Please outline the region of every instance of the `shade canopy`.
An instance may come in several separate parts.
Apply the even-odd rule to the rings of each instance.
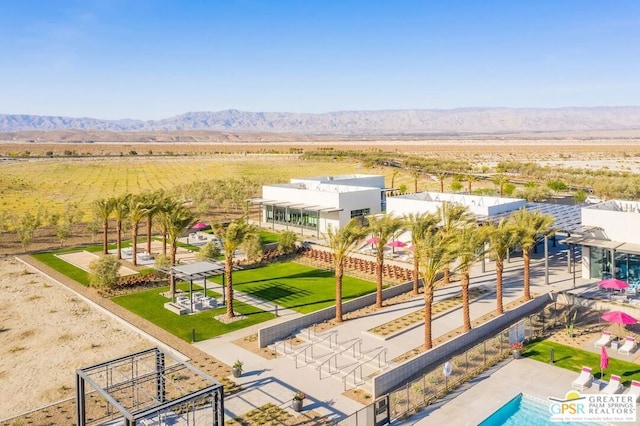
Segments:
[[[405,247],[407,244],[403,242],[398,240],[394,240],[387,244],[388,246],[396,248],[397,247]]]
[[[367,239],[366,242],[370,244],[376,244],[380,241],[379,238],[375,237],[371,237]]]
[[[609,278],[598,282],[598,286],[609,289],[622,289],[630,287],[628,286],[630,285],[626,282],[615,278]]]
[[[602,315],[601,318],[606,321],[610,323],[617,324],[621,324],[625,325],[637,323],[637,320],[633,317],[621,311],[609,311]]]

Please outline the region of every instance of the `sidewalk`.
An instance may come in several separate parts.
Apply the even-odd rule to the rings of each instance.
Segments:
[[[345,388],[339,373],[327,378],[326,371],[320,379],[320,372],[313,366],[296,365],[296,361],[288,356],[281,356],[272,360],[265,359],[232,343],[236,339],[256,333],[258,329],[267,325],[264,323],[216,338],[196,343],[195,346],[230,365],[239,359],[244,362],[244,376],[233,379],[244,387],[243,391],[225,398],[225,412],[228,420],[269,402],[289,410],[293,394],[297,389],[308,395],[303,410],[313,410],[332,420],[340,420],[365,406],[343,395]],[[387,306],[365,317],[347,321],[331,330],[337,330],[338,341],[345,342],[361,338],[363,352],[386,349],[386,358],[388,362],[397,356],[421,345],[424,340],[424,323],[420,322],[410,327],[404,332],[386,340],[367,331],[376,326],[423,308],[423,296],[419,295],[411,300],[392,306]],[[573,285],[573,275],[567,271],[566,257],[563,252],[552,252],[550,247],[549,274],[549,285],[544,285],[544,263],[540,258],[542,254],[532,260],[531,275],[532,293],[541,293],[570,289]],[[503,279],[504,305],[522,296],[522,259],[518,257],[505,264]],[[446,334],[462,325],[461,306],[434,316],[432,328],[433,338]],[[483,273],[479,264],[472,269],[471,287],[483,286],[490,289],[495,288],[495,274],[493,262],[488,262]],[[495,293],[491,292],[473,301],[470,309],[472,321],[496,309]],[[436,290],[435,302],[459,293],[459,283],[455,282],[450,286]],[[265,303],[273,308],[272,304],[248,297],[240,292],[234,292],[236,298],[265,309]],[[301,314],[280,308],[278,321],[283,321]],[[588,283],[578,278],[577,284],[582,285]]]

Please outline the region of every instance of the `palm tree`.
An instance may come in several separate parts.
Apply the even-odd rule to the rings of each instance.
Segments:
[[[127,216],[128,212],[129,200],[132,194],[128,194],[118,197],[114,201],[114,208],[113,212],[116,220],[116,232],[117,258],[118,260],[122,259],[121,253],[122,247],[122,229],[123,221]]]
[[[219,234],[223,247],[223,251],[225,258],[225,269],[226,293],[225,297],[226,301],[226,314],[228,319],[232,319],[235,315],[233,308],[233,282],[232,278],[233,266],[233,255],[238,248],[245,240],[250,235],[256,233],[255,228],[243,219],[232,221],[227,227],[219,230]]]
[[[156,213],[159,218],[159,223],[162,230],[162,239],[163,253],[166,257],[167,253],[167,237],[168,233],[167,222],[165,218],[172,210],[177,208],[181,205],[178,201],[170,197],[164,196],[159,198],[156,204],[157,211]]]
[[[498,314],[504,313],[503,302],[503,279],[504,261],[510,248],[514,246],[517,240],[516,230],[511,222],[502,219],[498,224],[492,223],[486,225],[488,246],[488,254],[495,260],[496,280],[496,301],[497,305],[496,309]]]
[[[443,172],[439,173],[437,173],[436,176],[439,182],[440,186],[440,192],[443,193],[444,191],[444,182],[447,176],[447,174]]]
[[[144,195],[146,227],[146,237],[147,241],[146,250],[149,254],[151,251],[151,245],[153,222],[154,217],[159,211],[159,204],[162,197],[162,193],[163,192],[159,191]]]
[[[435,286],[438,273],[447,266],[454,256],[455,248],[455,239],[452,234],[447,234],[443,232],[439,228],[431,227],[421,236],[416,247],[415,252],[419,256],[420,270],[423,279],[425,308],[424,309],[425,322],[424,347],[427,350],[433,348],[432,335],[432,311]]]
[[[329,225],[326,236],[329,248],[333,252],[336,283],[336,310],[335,321],[339,323],[343,322],[342,307],[342,284],[344,272],[344,264],[346,259],[356,246],[357,242],[363,238],[366,234],[366,230],[360,226],[357,218],[354,218],[343,228],[335,230]]]
[[[395,179],[400,172],[400,170],[394,170],[391,175],[391,188],[394,189],[395,187]]]
[[[195,218],[194,214],[189,209],[183,205],[176,203],[173,208],[162,212],[160,217],[164,227],[167,231],[167,236],[170,247],[170,262],[172,266],[176,264],[177,240],[182,234],[193,222]],[[176,287],[175,279],[173,275],[171,275],[170,284],[171,288],[172,300],[174,299]]]
[[[523,277],[524,285],[524,300],[531,300],[530,287],[530,269],[531,253],[537,242],[538,237],[547,235],[551,232],[554,221],[553,216],[547,215],[537,211],[533,211],[521,209],[511,215],[510,219],[517,231],[517,238],[522,248],[524,269]]]
[[[115,199],[113,198],[107,198],[103,199],[95,200],[93,204],[95,212],[100,219],[102,223],[103,233],[103,253],[108,255],[108,233],[109,219],[114,209]]]
[[[136,195],[129,197],[129,203],[127,209],[131,227],[132,261],[133,265],[137,267],[137,241],[139,222],[146,216],[147,208],[146,200],[141,196]]]
[[[505,184],[510,183],[508,179],[505,175],[501,174],[497,174],[499,175],[494,176],[492,180],[492,181],[499,189],[499,196],[503,198]]]
[[[476,222],[470,222],[457,232],[457,249],[459,266],[461,277],[461,284],[463,319],[463,331],[469,331],[471,328],[469,291],[470,277],[470,269],[483,254],[486,237],[485,229],[478,226]]]
[[[471,194],[472,192],[472,183],[476,181],[478,179],[473,175],[469,174],[469,175],[464,176],[463,180],[467,182],[468,186],[468,194]]]
[[[440,218],[440,227],[442,232],[447,236],[455,234],[462,227],[474,220],[473,216],[466,206],[460,204],[456,204],[448,202],[443,202],[435,214]],[[448,265],[444,270],[444,283],[447,284],[450,282],[450,271]]]
[[[417,213],[413,214],[408,214],[404,216],[405,227],[411,234],[411,241],[414,252],[413,257],[413,294],[417,295],[419,291],[419,253],[416,248],[423,235],[431,229],[436,227],[439,222],[439,218],[435,214],[421,213]]]
[[[377,241],[374,245],[377,247],[376,258],[376,301],[375,308],[382,308],[382,293],[383,277],[384,255],[384,248],[389,242],[403,227],[403,221],[399,218],[394,217],[388,214],[380,214],[382,215],[370,216],[367,217],[368,224],[367,229]]]
[[[414,193],[417,193],[418,191],[418,180],[420,176],[420,171],[415,170],[417,171],[412,171],[411,174],[414,180]]]

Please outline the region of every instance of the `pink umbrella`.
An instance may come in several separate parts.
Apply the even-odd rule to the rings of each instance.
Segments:
[[[198,222],[192,226],[192,229],[201,230],[207,229],[211,227],[210,226],[202,222]]]
[[[375,237],[371,237],[366,240],[366,242],[372,245],[377,244],[379,242],[379,238]]]
[[[633,317],[621,311],[609,311],[602,315],[601,318],[606,321],[611,323],[627,325],[630,324],[634,324],[638,321]]]
[[[614,278],[609,278],[598,282],[598,286],[608,289],[615,289],[619,290],[621,289],[628,288],[629,284],[627,282]]]
[[[394,240],[387,244],[388,246],[392,247],[392,252],[395,253],[395,248],[398,247],[405,247],[407,244],[403,242],[398,240]]]
[[[600,379],[603,379],[604,375],[603,370],[608,368],[609,362],[609,358],[605,346],[602,346],[601,349],[600,358],[600,362],[601,374]]]

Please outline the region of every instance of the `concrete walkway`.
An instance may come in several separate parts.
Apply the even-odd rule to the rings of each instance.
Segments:
[[[243,361],[245,372],[242,377],[233,379],[244,386],[244,391],[225,398],[225,412],[228,419],[238,416],[269,402],[289,410],[293,393],[298,389],[307,395],[303,410],[313,410],[332,420],[340,420],[365,406],[343,395],[345,387],[342,381],[343,372],[331,375],[321,374],[313,365],[306,366],[285,355],[269,361],[232,343],[236,339],[256,333],[257,329],[264,327],[264,323],[222,336],[194,344],[200,349],[230,365],[237,360]],[[368,316],[348,321],[335,328],[339,342],[347,342],[361,338],[363,351],[375,352],[386,349],[386,359],[390,362],[395,357],[421,345],[424,340],[424,324],[420,322],[408,328],[403,333],[386,340],[369,332],[371,328],[423,308],[423,296],[419,295],[414,299],[378,310]],[[544,284],[544,264],[539,253],[532,262],[531,281],[533,293],[540,293],[569,289],[573,287],[573,274],[567,272],[566,253],[558,249],[550,254],[549,286]],[[505,264],[504,276],[504,305],[522,296],[522,260],[518,257]],[[461,306],[434,316],[432,328],[434,339],[462,325]],[[493,290],[495,286],[495,274],[492,262],[487,262],[484,273],[478,264],[472,271],[471,287],[481,286]],[[471,306],[471,316],[473,320],[495,310],[495,293],[491,292],[474,301]],[[448,287],[436,290],[436,301],[459,294],[459,283],[454,283]],[[265,309],[266,302],[253,299],[239,292],[235,292],[236,298]],[[273,321],[283,321],[300,314],[279,308],[280,317]],[[577,276],[576,286],[588,284]]]

